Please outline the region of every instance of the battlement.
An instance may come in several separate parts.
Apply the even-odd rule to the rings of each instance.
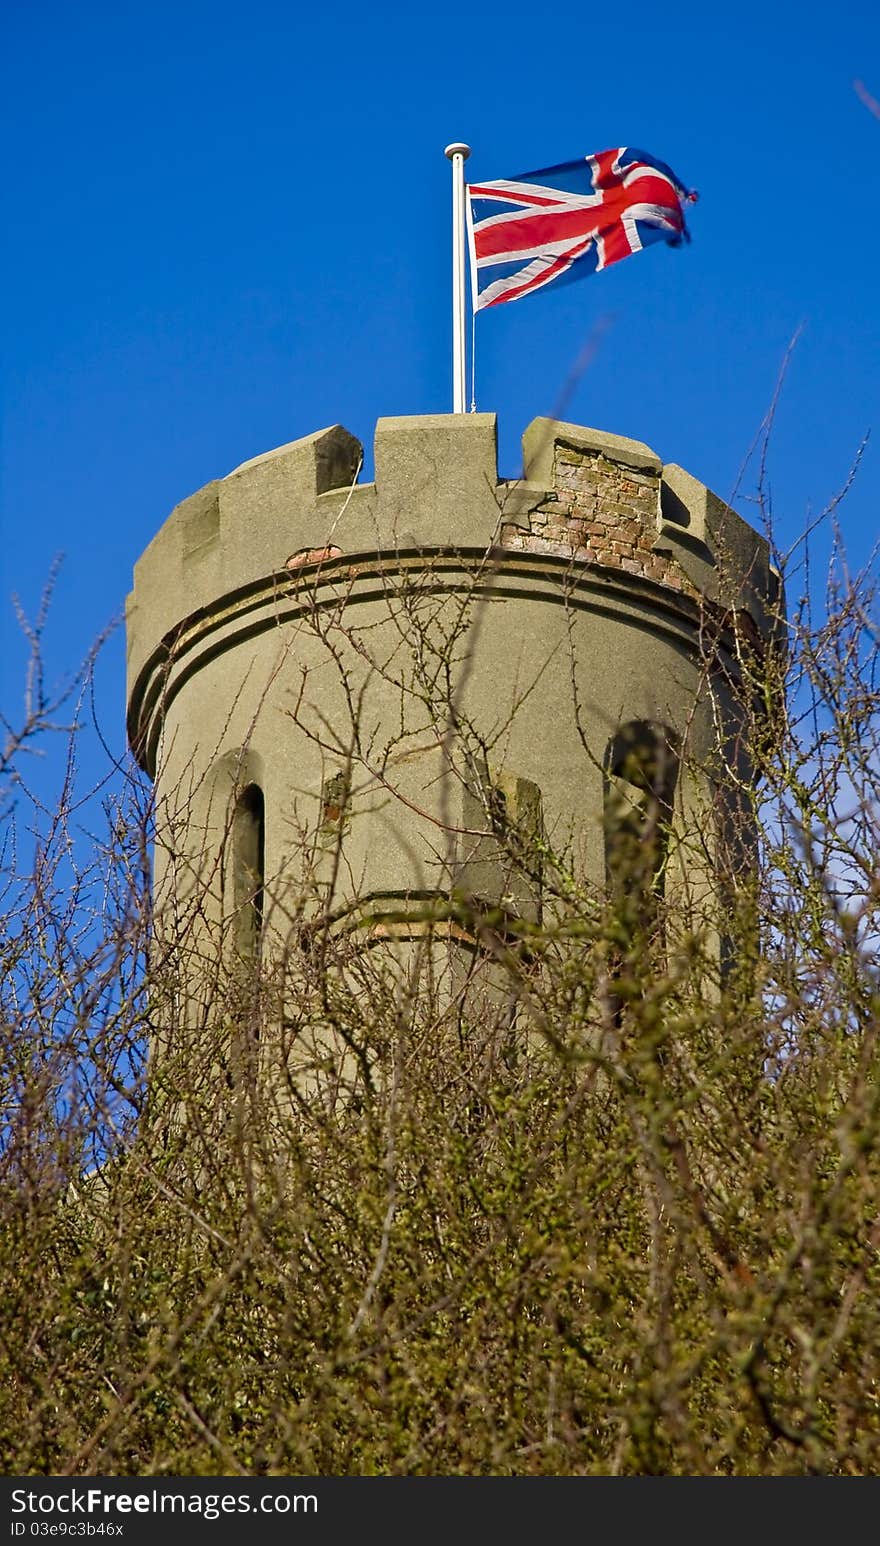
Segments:
[[[769,637],[779,613],[779,585],[764,538],[699,481],[640,442],[584,427],[539,417],[523,435],[524,477],[512,480],[498,477],[496,416],[492,413],[380,418],[375,431],[375,482],[357,482],[364,455],[359,441],[339,424],[253,458],[190,496],[175,508],[137,563],[127,609],[130,732],[136,745],[141,735],[135,723],[145,675],[185,628],[207,611],[220,620],[244,593],[262,589],[273,595],[293,576],[362,571],[372,561],[456,553],[493,556],[493,562],[608,577],[645,593],[655,588],[741,619],[755,637]]]

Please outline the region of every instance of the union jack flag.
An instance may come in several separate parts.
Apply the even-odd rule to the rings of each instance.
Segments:
[[[668,165],[632,147],[620,147],[507,180],[468,185],[467,212],[474,311],[523,297],[556,280],[570,280],[604,268],[661,239],[674,246],[689,238],[683,208],[698,196],[684,186]]]

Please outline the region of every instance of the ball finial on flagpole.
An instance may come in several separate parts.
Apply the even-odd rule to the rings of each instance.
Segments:
[[[453,390],[453,412],[461,413],[465,412],[465,292],[464,269],[464,211],[465,205],[464,162],[471,154],[470,148],[466,143],[454,142],[445,147],[445,154],[452,164],[453,182]]]

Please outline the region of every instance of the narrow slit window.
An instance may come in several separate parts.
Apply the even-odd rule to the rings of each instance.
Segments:
[[[611,741],[606,757],[604,819],[606,874],[610,896],[620,909],[620,922],[631,924],[634,931],[651,933],[655,926],[664,891],[670,829],[678,767],[678,758],[670,732],[663,726],[640,721],[625,725]]]
[[[263,792],[257,784],[250,784],[243,790],[236,803],[233,822],[235,932],[238,954],[245,958],[255,958],[259,952],[264,910],[265,866],[265,808]]]

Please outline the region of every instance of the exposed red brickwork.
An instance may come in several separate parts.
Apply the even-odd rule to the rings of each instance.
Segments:
[[[695,590],[671,555],[654,551],[659,532],[660,478],[656,473],[620,466],[603,455],[557,444],[554,466],[555,493],[529,513],[530,530],[523,525],[503,525],[501,545],[527,552],[544,553],[623,570],[695,595]]]
[[[342,556],[342,550],[335,546],[326,546],[328,547],[302,550],[291,555],[286,561],[285,567],[289,570],[293,570],[303,566],[327,561]]]

